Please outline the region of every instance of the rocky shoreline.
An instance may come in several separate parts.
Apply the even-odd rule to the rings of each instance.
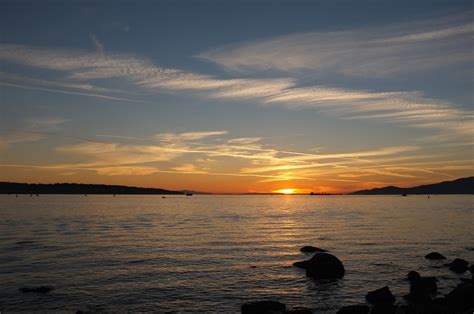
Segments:
[[[336,314],[469,314],[474,313],[474,266],[462,258],[456,258],[449,263],[444,264],[446,270],[461,274],[470,271],[471,279],[461,277],[461,282],[445,296],[441,297],[437,295],[438,284],[439,280],[435,276],[424,277],[414,270],[405,275],[408,284],[407,294],[403,295],[404,302],[397,302],[396,298],[392,293],[389,286],[385,286],[367,293],[365,297],[367,302],[341,307]],[[316,280],[341,280],[345,274],[344,264],[335,256],[323,249],[311,246],[304,246],[300,251],[306,253],[316,253],[308,260],[293,262],[294,267],[306,270],[306,276]],[[286,305],[275,300],[260,300],[243,304],[240,311],[244,314],[278,314],[307,314],[314,312],[308,308],[298,308],[288,309]],[[438,252],[432,252],[425,255],[425,259],[432,260],[446,260],[445,256]]]
[[[460,278],[459,284],[444,296],[440,296],[438,289],[439,278],[432,276],[424,276],[414,269],[399,277],[404,277],[407,282],[407,292],[401,299],[397,300],[388,286],[381,287],[372,291],[368,291],[365,297],[365,301],[361,298],[361,303],[344,306],[338,310],[336,314],[469,314],[474,313],[474,265],[461,258],[454,258],[451,262],[441,264],[446,271],[458,274],[471,273],[471,278]],[[342,280],[346,274],[346,270],[341,260],[324,249],[311,246],[305,246],[299,250],[306,254],[315,254],[308,260],[294,262],[293,266],[305,270],[305,275],[315,281],[322,280]],[[285,304],[275,300],[255,300],[241,305],[241,313],[246,314],[305,314],[316,313],[310,308],[300,307],[288,308]],[[24,293],[47,294],[56,288],[50,286],[29,286],[18,289]],[[449,259],[439,252],[432,252],[425,255],[426,260],[443,261]],[[76,313],[83,313],[81,310]]]

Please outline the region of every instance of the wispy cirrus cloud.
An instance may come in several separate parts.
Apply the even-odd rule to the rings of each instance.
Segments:
[[[193,164],[183,164],[172,168],[171,169],[178,172],[188,173],[201,174],[205,174],[209,172],[204,169],[202,169]]]
[[[199,140],[220,135],[224,135],[229,132],[225,130],[219,130],[217,131],[197,131],[193,132],[175,133],[160,133],[155,135],[155,138],[161,141],[168,142],[182,142]]]
[[[189,156],[199,156],[193,159],[200,164],[199,168],[195,163],[181,163],[168,169],[170,171],[181,171],[185,173],[203,173],[210,169],[207,164],[210,157],[211,164],[223,158],[241,159],[247,166],[237,170],[242,175],[256,176],[261,175],[281,176],[285,178],[311,179],[298,176],[298,170],[312,168],[336,168],[347,163],[364,163],[363,158],[376,159],[392,155],[394,156],[414,151],[419,148],[413,146],[399,147],[385,147],[379,149],[355,152],[335,153],[308,153],[280,150],[268,147],[262,143],[249,145],[248,143],[237,143],[231,139],[225,142],[218,144],[202,141],[212,134],[226,134],[222,131],[203,131],[174,134],[173,138],[182,138],[187,140],[175,141],[161,141],[157,144],[136,144],[102,143],[87,142],[59,147],[59,152],[86,157],[89,161],[74,165],[76,167],[104,169],[103,168],[142,166],[146,164],[161,162],[178,162],[182,160],[189,160]],[[189,137],[190,133],[201,135]]]
[[[25,142],[35,142],[46,138],[49,133],[58,130],[62,125],[69,120],[61,118],[55,117],[38,117],[36,118],[32,118],[21,121],[19,126],[13,129],[0,129],[0,149],[5,148],[12,144],[20,143]]]
[[[164,161],[168,161],[178,157],[185,151],[184,148],[168,147],[166,146],[152,145],[126,144],[114,143],[90,142],[83,142],[83,143],[67,145],[57,148],[57,152],[72,154],[82,156],[89,160],[81,165],[84,166],[100,166],[125,165]]]
[[[129,102],[141,102],[143,101],[119,97],[109,96],[101,94],[72,91],[63,90],[51,88],[47,88],[35,86],[24,85],[12,83],[0,82],[0,85],[18,88],[31,90],[35,90],[49,92],[64,94],[75,95],[90,97],[101,98],[111,100],[115,100]]]
[[[106,142],[82,141],[76,144],[63,145],[55,149],[58,153],[74,157],[75,163],[37,165],[3,164],[0,167],[17,168],[28,168],[40,170],[55,171],[61,174],[74,172],[91,171],[101,176],[142,176],[163,173],[190,175],[230,176],[246,178],[258,178],[260,183],[267,183],[281,181],[324,182],[344,182],[348,184],[362,184],[388,182],[395,180],[425,180],[430,177],[453,177],[457,171],[472,171],[472,161],[464,160],[453,161],[447,156],[427,154],[417,146],[390,146],[358,151],[347,151],[333,152],[322,150],[315,152],[283,150],[267,144],[263,138],[233,138],[224,130],[213,131],[208,130],[179,133],[160,133],[173,135],[173,141],[156,140],[151,136],[137,144],[129,137],[109,137],[116,142]],[[213,136],[221,136],[221,141],[214,141]],[[228,163],[231,158],[236,162]],[[125,139],[127,143],[120,142]]]
[[[298,33],[250,42],[232,44],[201,53],[198,57],[236,71],[275,70],[286,71],[316,71],[323,75],[327,73],[337,73],[358,76],[385,76],[443,67],[450,65],[466,63],[472,64],[472,35],[474,31],[473,12],[468,12],[460,15],[428,19],[414,22],[407,22],[389,25],[379,25],[354,29],[333,31]]]
[[[142,101],[124,97],[116,96],[111,96],[111,94],[123,93],[121,90],[100,87],[90,83],[84,82],[50,81],[52,80],[39,79],[31,78],[16,74],[0,71],[0,85],[24,89],[35,90],[64,94],[84,96],[129,102],[142,102]]]
[[[213,76],[157,66],[150,61],[139,57],[115,54],[107,54],[62,50],[55,50],[3,43],[0,47],[0,59],[53,71],[58,71],[77,84],[87,85],[90,80],[97,82],[109,79],[122,79],[130,83],[135,87],[151,92],[165,91],[172,92],[183,91],[197,94],[203,97],[228,101],[241,100],[254,102],[266,106],[276,106],[298,110],[313,108],[323,113],[346,119],[367,119],[392,123],[398,125],[436,129],[456,135],[471,136],[474,129],[472,111],[464,109],[449,102],[426,97],[421,91],[400,91],[386,92],[326,86],[300,86],[297,79],[285,77],[268,79],[248,78],[239,78],[223,79]],[[436,31],[409,35],[400,31],[389,39],[376,36],[373,41],[387,40],[397,42],[430,41],[434,38],[453,36],[458,33],[463,37],[468,31],[468,25]],[[119,99],[119,97],[105,95],[97,97]]]
[[[111,176],[141,176],[153,174],[159,172],[159,169],[155,167],[137,166],[115,166],[113,167],[100,167],[94,168],[98,175]]]
[[[262,138],[260,137],[248,137],[244,138],[236,138],[228,140],[228,143],[231,144],[243,144],[247,145],[250,144],[254,144],[262,140]]]
[[[91,33],[89,36],[95,47],[98,53],[103,57],[105,53],[105,48],[103,44],[96,35]]]

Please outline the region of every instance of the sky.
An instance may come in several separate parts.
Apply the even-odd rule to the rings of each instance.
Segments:
[[[454,179],[474,175],[473,60],[474,9],[472,1],[108,1],[20,1],[0,0],[0,181],[40,183],[69,182],[115,184],[220,193],[265,192],[279,191],[339,193],[390,185],[405,187]]]

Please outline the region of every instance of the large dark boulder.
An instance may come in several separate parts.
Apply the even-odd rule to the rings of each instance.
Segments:
[[[345,270],[342,262],[336,257],[330,254],[326,253],[316,253],[311,259],[307,261],[306,266],[306,276],[316,279],[338,279],[343,278],[345,274]]]
[[[471,283],[462,283],[455,288],[446,296],[446,300],[448,303],[450,308],[456,311],[461,311],[474,310],[474,285]]]
[[[466,260],[458,258],[457,257],[454,261],[448,264],[447,265],[451,271],[453,271],[457,273],[463,273],[469,269],[469,264]]]
[[[258,301],[246,303],[241,306],[241,313],[244,314],[266,314],[281,313],[285,311],[286,309],[286,305],[277,301],[274,301],[266,300],[264,301]]]
[[[395,314],[397,309],[397,306],[387,303],[378,303],[374,305],[370,313],[371,314]]]
[[[309,253],[328,252],[327,250],[312,246],[305,246],[301,248],[300,251],[304,253]]]
[[[413,281],[417,280],[421,279],[421,275],[417,272],[415,271],[410,271],[407,275],[407,279],[411,282],[415,282]]]
[[[54,288],[50,286],[40,286],[36,287],[23,287],[18,290],[25,293],[31,293],[29,292],[36,293],[47,293],[53,290],[54,290]]]
[[[437,298],[433,300],[429,303],[425,304],[424,309],[424,313],[435,314],[449,314],[453,313],[453,309],[450,306],[446,299],[447,298],[442,297],[441,298]]]
[[[382,303],[386,303],[391,304],[395,302],[395,298],[393,294],[391,292],[388,286],[369,292],[366,296],[366,300],[370,303],[375,304]]]
[[[432,252],[426,255],[425,256],[426,259],[435,260],[439,260],[446,259],[446,257],[441,254],[437,252]]]
[[[368,314],[370,310],[369,306],[365,305],[348,305],[350,306],[345,306],[341,308],[341,309],[337,311],[337,314]]]
[[[434,277],[424,277],[417,280],[415,280],[411,283],[410,294],[406,297],[411,301],[417,303],[423,303],[430,302],[435,294],[437,290],[437,279]]]

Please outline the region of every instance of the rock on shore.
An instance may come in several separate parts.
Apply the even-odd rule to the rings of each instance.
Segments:
[[[366,295],[366,299],[369,303],[376,304],[392,304],[395,302],[395,298],[388,286],[385,286],[385,287],[371,291]]]
[[[466,260],[458,258],[457,258],[447,265],[451,271],[453,271],[457,273],[463,273],[469,269],[469,264]]]
[[[337,311],[337,314],[368,314],[370,310],[369,306],[365,305],[348,305],[350,306],[345,306],[341,308],[341,309]]]
[[[277,301],[266,300],[264,301],[258,301],[246,303],[241,306],[241,313],[244,314],[258,314],[260,313],[265,314],[276,313],[280,313],[286,310],[286,305]]]
[[[301,248],[300,251],[304,253],[318,253],[328,252],[327,250],[312,246],[305,246]]]
[[[426,255],[425,256],[426,259],[435,260],[440,260],[445,259],[447,258],[440,253],[436,252],[432,252]]]
[[[338,258],[333,255],[326,253],[316,253],[311,259],[307,261],[306,265],[306,276],[316,279],[338,279],[343,278],[345,274],[345,270],[342,262]]]

